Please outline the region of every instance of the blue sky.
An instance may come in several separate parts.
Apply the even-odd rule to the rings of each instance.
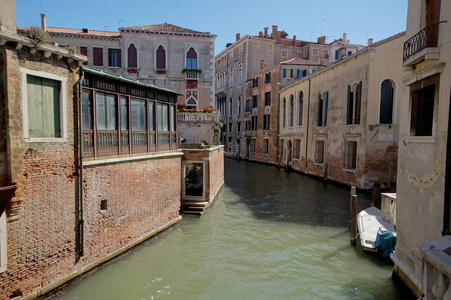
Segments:
[[[329,0],[281,0],[277,1],[261,0],[230,0],[226,1],[208,0],[165,0],[161,1],[149,0],[134,0],[129,2],[114,0],[103,1],[93,0],[79,0],[75,1],[59,0],[16,0],[16,15],[18,27],[40,25],[41,2],[43,12],[47,14],[47,25],[55,27],[82,28],[116,31],[121,26],[135,26],[164,23],[169,23],[194,30],[210,32],[217,35],[215,48],[217,54],[224,49],[227,42],[234,42],[236,33],[257,35],[266,26],[271,33],[272,25],[278,25],[278,30],[284,30],[289,34],[289,38],[296,34],[298,40],[315,40],[321,33],[327,37],[327,43],[339,38],[346,32],[351,43],[367,45],[367,38],[373,38],[375,42],[405,30],[408,0],[349,0],[345,1]]]

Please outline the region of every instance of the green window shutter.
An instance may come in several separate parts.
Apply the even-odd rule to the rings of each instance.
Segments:
[[[359,82],[358,90],[358,94],[356,100],[356,117],[355,124],[360,124],[361,106],[362,88],[362,81]]]
[[[322,118],[323,104],[323,100],[321,98],[321,94],[318,94],[318,113],[317,124],[318,126],[322,126]]]
[[[347,96],[347,113],[346,124],[352,124],[352,120],[353,104],[353,98],[352,100],[353,95],[351,92],[351,87],[352,86],[348,85]]]
[[[328,91],[326,91],[325,100],[325,105],[324,103],[325,108],[324,109],[324,120],[323,125],[326,126],[327,122],[327,117],[328,101]]]

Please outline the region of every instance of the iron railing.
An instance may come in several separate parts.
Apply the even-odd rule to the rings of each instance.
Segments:
[[[420,51],[426,48],[431,47],[437,47],[438,43],[439,24],[443,22],[439,22],[438,24],[432,25],[427,26],[420,31],[409,39],[404,43],[403,52],[403,59],[404,61],[408,59]]]
[[[178,111],[177,116],[179,122],[218,122],[218,119],[219,113],[201,113],[179,112]]]

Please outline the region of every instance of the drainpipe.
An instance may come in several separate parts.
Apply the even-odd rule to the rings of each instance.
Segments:
[[[306,147],[305,154],[305,167],[307,171],[308,161],[308,141],[309,125],[309,121],[310,103],[310,97],[311,91],[310,93],[311,87],[311,79],[309,79],[308,99],[307,115],[306,132]]]
[[[450,191],[451,179],[451,104],[449,108],[448,123],[447,144],[446,153],[445,176],[445,180],[444,203],[444,209],[443,228],[442,235],[451,235],[450,223],[451,189]]]
[[[79,162],[78,168],[79,176],[79,206],[80,204],[79,211],[79,255],[84,257],[84,208],[83,210],[84,204],[84,199],[83,176],[83,132],[82,109],[82,86],[84,78],[84,72],[85,71],[81,70],[81,76],[79,81],[78,92],[78,125],[79,129],[78,138]]]

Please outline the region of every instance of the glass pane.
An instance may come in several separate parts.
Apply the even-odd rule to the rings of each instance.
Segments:
[[[149,103],[149,130],[151,131],[155,131],[155,102],[151,101]]]
[[[82,115],[83,129],[88,130],[93,129],[93,114],[92,101],[91,92],[86,90],[85,89],[82,93]]]
[[[105,99],[105,95],[106,94],[97,92],[96,95],[96,109],[97,125],[97,129],[104,130],[106,129],[106,112]]]
[[[116,130],[117,128],[117,114],[116,97],[115,95],[107,94],[106,95],[107,115],[107,129],[110,130]]]
[[[171,105],[170,107],[171,123],[171,131],[175,131],[176,125],[176,116],[175,109],[174,105]]]
[[[129,120],[128,113],[128,101],[127,97],[122,97],[120,98],[121,116],[121,130],[125,130],[124,131],[128,130],[128,124]]]
[[[132,126],[132,130],[143,131],[147,130],[146,129],[146,101],[144,100],[132,99],[131,102],[131,114]]]
[[[158,130],[161,131],[167,131],[169,130],[168,110],[168,106],[169,105],[165,104],[158,103]]]

